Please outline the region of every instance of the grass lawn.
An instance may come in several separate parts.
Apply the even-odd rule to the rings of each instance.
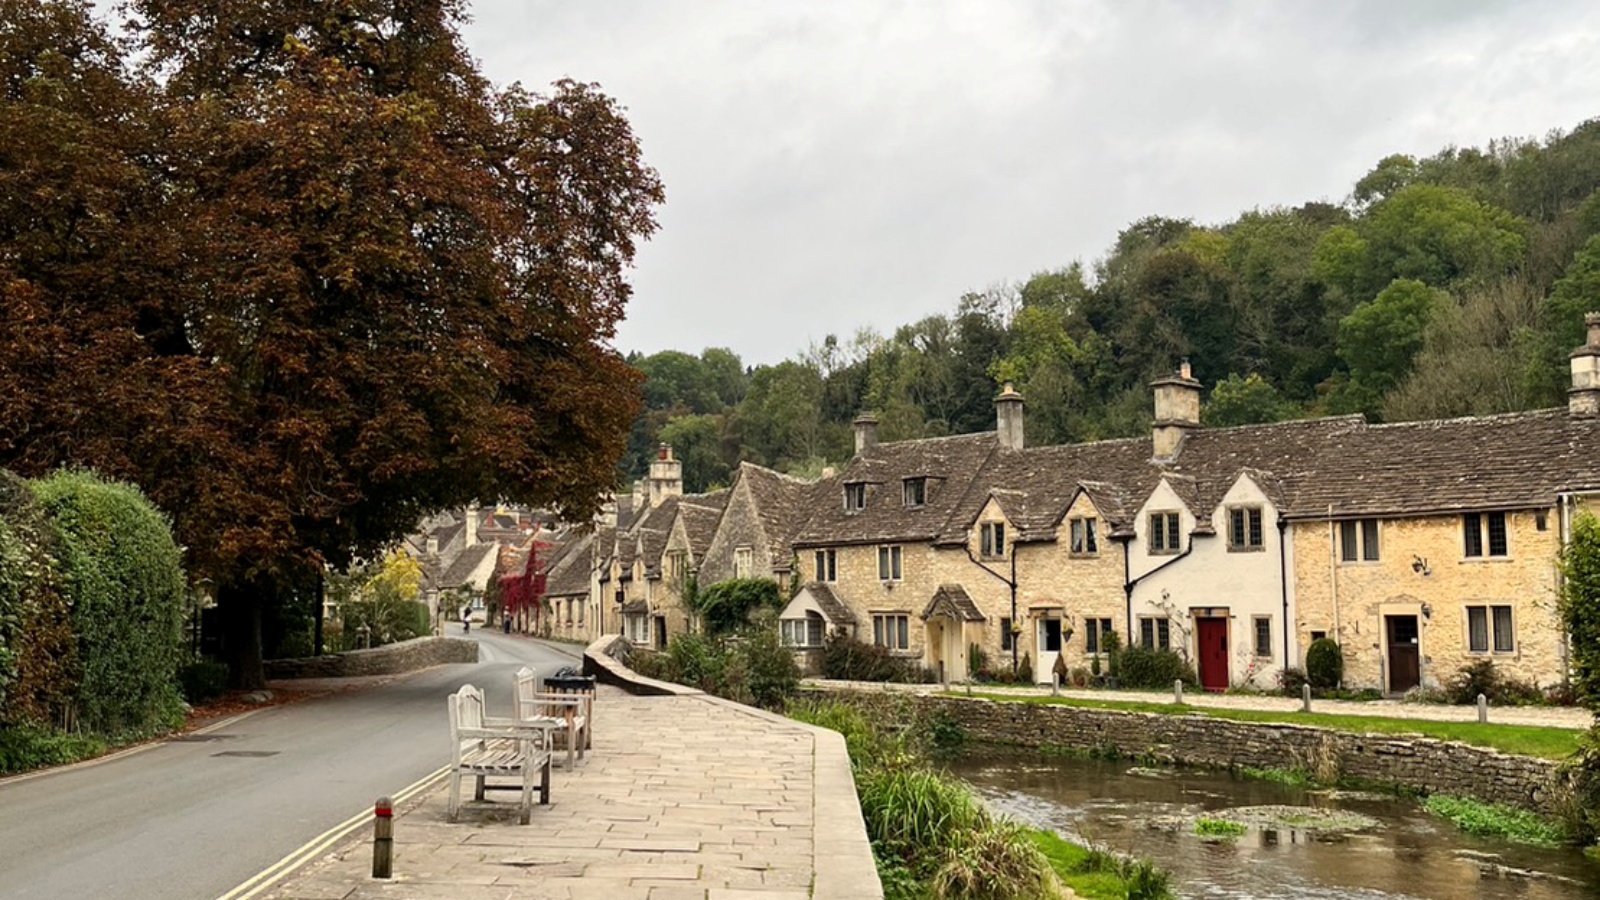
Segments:
[[[1566,759],[1578,750],[1583,731],[1559,728],[1502,724],[1487,724],[1315,713],[1203,708],[1188,705],[1012,695],[993,693],[976,693],[971,696],[1001,702],[1067,706],[1080,708],[1150,713],[1166,715],[1197,715],[1246,722],[1307,725],[1345,732],[1397,735],[1417,735],[1494,749],[1507,753],[1554,760]],[[959,698],[967,695],[951,692],[945,695]]]

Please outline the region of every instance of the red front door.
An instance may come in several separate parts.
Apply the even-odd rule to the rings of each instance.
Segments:
[[[1199,663],[1199,677],[1202,687],[1208,691],[1221,692],[1229,688],[1229,664],[1227,619],[1219,617],[1196,618],[1196,638]]]

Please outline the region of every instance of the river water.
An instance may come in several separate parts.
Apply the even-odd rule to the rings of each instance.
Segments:
[[[1467,835],[1408,800],[1383,795],[1315,791],[1201,769],[1149,769],[1127,762],[1043,758],[1027,751],[984,751],[964,756],[950,765],[952,773],[970,782],[993,808],[1034,825],[1154,861],[1172,873],[1181,897],[1239,900],[1593,900],[1600,898],[1600,864],[1575,850],[1542,848]],[[1370,820],[1368,828],[1342,832],[1311,832],[1280,825],[1253,827],[1235,840],[1206,840],[1195,834],[1194,819],[1227,816],[1230,809],[1282,805],[1355,813]]]

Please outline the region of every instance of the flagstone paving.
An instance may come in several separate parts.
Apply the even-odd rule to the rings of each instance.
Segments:
[[[518,826],[513,792],[491,793],[492,801],[467,804],[457,824],[445,822],[446,786],[442,783],[395,812],[393,879],[371,879],[371,843],[367,832],[266,895],[279,900],[358,900],[362,898],[457,898],[475,900],[779,900],[882,898],[841,739],[835,734],[704,695],[645,697],[602,686],[595,705],[594,749],[570,772],[558,765],[552,776],[551,804],[534,808],[531,825]]]

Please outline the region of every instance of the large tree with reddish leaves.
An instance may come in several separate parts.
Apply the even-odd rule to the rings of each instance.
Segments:
[[[609,346],[630,291],[623,276],[663,194],[619,108],[594,86],[563,81],[547,97],[489,86],[459,44],[459,0],[133,0],[126,10],[137,69],[73,1],[0,0],[0,27],[1,127],[0,205],[0,374],[31,388],[0,400],[0,461],[31,473],[64,463],[87,464],[140,483],[175,519],[194,573],[211,581],[225,613],[228,652],[241,685],[260,681],[260,611],[313,566],[369,553],[409,529],[423,512],[493,496],[586,514],[610,483],[638,402],[637,376]]]

